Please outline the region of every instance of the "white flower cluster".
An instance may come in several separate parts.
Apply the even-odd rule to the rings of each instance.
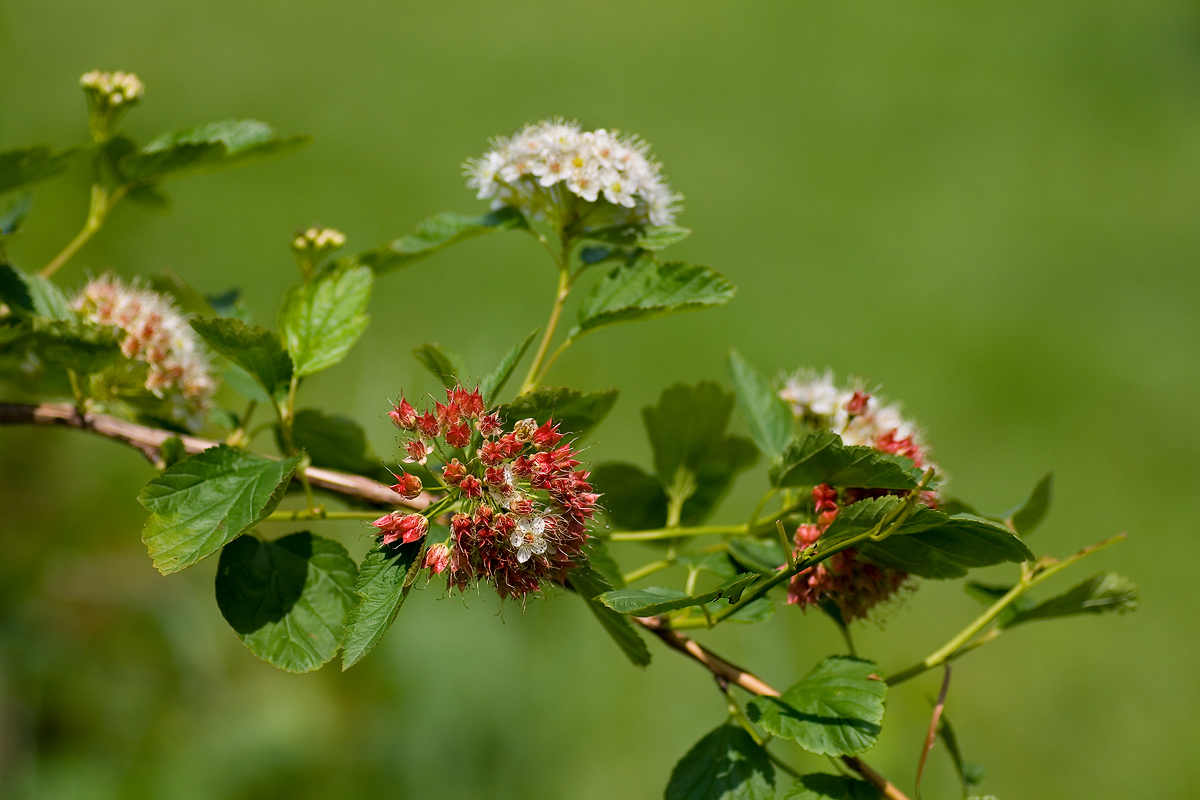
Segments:
[[[609,130],[582,131],[577,123],[558,120],[547,120],[526,127],[509,138],[497,138],[492,143],[493,149],[480,158],[470,160],[464,165],[468,186],[477,189],[479,199],[492,199],[492,208],[514,206],[535,217],[562,206],[561,187],[588,203],[598,203],[601,197],[623,218],[615,221],[643,224],[666,225],[673,223],[681,199],[660,176],[660,165],[647,156],[649,146],[637,138],[623,137]]]
[[[296,235],[292,243],[292,248],[299,252],[318,250],[322,252],[341,248],[346,243],[345,235],[336,229],[312,227]]]
[[[167,297],[156,292],[124,284],[114,275],[104,275],[89,282],[75,302],[74,308],[82,317],[96,324],[118,328],[122,331],[121,348],[124,355],[149,365],[145,388],[158,397],[168,399],[180,421],[198,422],[207,410],[216,387],[210,372],[206,353],[198,337],[188,324],[186,318]]]
[[[835,383],[832,371],[803,370],[788,378],[779,396],[788,403],[795,417],[817,427],[838,433],[846,444],[865,446],[910,457],[920,466],[929,466],[926,456],[927,446],[917,425],[902,415],[899,404],[886,404],[872,394],[868,394],[860,384],[850,388],[840,387]]]
[[[113,73],[94,71],[81,75],[80,85],[108,105],[114,107],[139,100],[144,92],[144,84],[135,74],[118,71]]]

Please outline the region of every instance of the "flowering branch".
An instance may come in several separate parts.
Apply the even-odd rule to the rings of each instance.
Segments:
[[[217,441],[175,433],[130,422],[109,415],[88,413],[81,415],[73,405],[61,403],[50,403],[39,405],[0,403],[0,425],[27,425],[72,428],[89,432],[134,447],[153,463],[160,463],[162,445],[167,439],[178,436],[189,454],[199,453],[218,445]],[[314,487],[378,505],[402,506],[422,511],[431,504],[433,498],[427,492],[409,500],[370,478],[318,467],[308,467],[304,471],[310,484]]]
[[[757,696],[779,697],[782,693],[751,673],[714,653],[691,639],[666,626],[660,617],[634,618],[641,625],[673,649],[685,655],[703,666],[719,679],[736,685]],[[856,756],[841,756],[842,762],[868,782],[890,800],[910,800],[897,787]]]

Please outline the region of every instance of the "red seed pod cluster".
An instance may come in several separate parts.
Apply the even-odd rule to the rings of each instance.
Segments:
[[[419,413],[403,397],[388,415],[408,435],[403,445],[407,463],[426,464],[431,457],[441,461],[440,475],[448,491],[451,536],[449,542],[430,545],[423,564],[434,574],[446,574],[448,586],[464,590],[482,581],[491,585],[501,597],[521,599],[539,590],[546,581],[559,580],[578,563],[588,537],[587,526],[594,513],[597,499],[570,443],[565,443],[553,419],[540,424],[531,419],[517,421],[507,433],[497,412],[486,413],[481,395],[458,386],[447,390],[447,403],[435,402],[433,410]],[[409,486],[406,475],[398,477],[396,492]]]

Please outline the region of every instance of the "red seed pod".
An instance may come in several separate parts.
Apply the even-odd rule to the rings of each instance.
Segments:
[[[476,428],[484,437],[491,438],[497,436],[501,432],[502,428],[498,413],[494,413],[480,416],[476,424]]]
[[[422,482],[417,476],[405,473],[401,473],[400,475],[396,475],[397,483],[390,487],[395,492],[408,499],[413,499],[420,495],[423,488]]]
[[[483,443],[479,449],[478,454],[480,460],[484,465],[493,466],[500,464],[506,457],[506,451],[503,445],[497,441]]]
[[[450,463],[446,464],[443,470],[443,478],[448,485],[457,485],[462,481],[466,474],[466,470],[463,464],[461,464],[457,458],[450,460]]]
[[[466,497],[473,499],[477,499],[482,496],[482,484],[480,480],[474,476],[468,475],[462,479],[459,485],[460,489]]]
[[[830,511],[838,509],[837,498],[837,490],[828,484],[819,484],[812,490],[812,495],[816,512]]]
[[[552,419],[548,421],[536,429],[531,436],[531,441],[538,450],[544,451],[553,449],[562,438],[562,434],[558,432],[559,423],[555,423]]]
[[[445,435],[445,440],[451,447],[464,448],[469,444],[471,436],[471,431],[468,423],[464,421],[458,424],[447,427]]]
[[[508,480],[506,470],[501,466],[493,466],[485,469],[484,478],[484,482],[490,486],[497,487],[505,485]]]
[[[435,438],[440,434],[440,428],[438,418],[431,412],[426,412],[416,417],[416,427],[422,436],[430,439]]]
[[[404,447],[408,455],[404,460],[407,463],[412,463],[425,464],[429,454],[433,452],[433,446],[418,438],[405,443]]]
[[[441,574],[450,565],[450,551],[446,544],[442,543],[437,543],[428,548],[424,562],[424,566],[429,569],[435,574]]]
[[[391,527],[387,528],[382,540],[383,544],[390,545],[399,540],[406,544],[416,541],[425,536],[428,530],[428,521],[424,516],[417,514],[408,514],[400,517]],[[393,517],[398,513],[393,511]]]
[[[402,395],[399,405],[394,405],[388,415],[395,425],[404,430],[412,430],[415,428],[417,415],[415,410]]]

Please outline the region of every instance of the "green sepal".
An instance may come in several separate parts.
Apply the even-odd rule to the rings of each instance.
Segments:
[[[665,794],[665,800],[772,800],[775,796],[775,771],[767,753],[744,729],[734,723],[725,723],[704,736],[674,767]]]
[[[241,641],[259,658],[293,674],[313,671],[333,659],[344,637],[343,621],[355,601],[356,565],[341,543],[306,532],[298,532],[267,543],[247,534],[225,545],[218,564],[215,586],[218,607]]]
[[[649,255],[637,259],[631,264],[618,266],[596,283],[580,305],[577,325],[567,334],[568,341],[599,328],[619,323],[649,320],[681,312],[725,304],[734,295],[735,287],[728,279],[708,267],[680,262],[659,263]]]
[[[297,375],[303,377],[326,369],[340,362],[365,332],[369,322],[367,312],[373,281],[373,272],[362,266],[341,266],[322,272],[306,283],[292,286],[286,294],[280,314],[279,326]]]
[[[591,392],[585,392],[563,387],[539,387],[516,397],[511,403],[500,407],[500,415],[509,427],[524,418],[532,418],[540,425],[552,418],[561,424],[558,431],[582,436],[588,434],[604,419],[614,406],[618,397],[618,390],[614,388]]]
[[[39,145],[7,151],[0,153],[0,194],[49,179],[67,170],[74,163],[87,153],[88,147],[72,147],[56,152],[48,145]]]
[[[803,679],[778,697],[758,696],[746,707],[751,719],[771,734],[794,741],[813,754],[835,756],[861,753],[874,746],[880,733],[888,687],[882,679],[880,670],[873,662],[845,656],[833,656],[822,661]]]
[[[212,349],[246,371],[276,403],[282,402],[287,394],[293,374],[293,363],[275,335],[262,326],[251,326],[239,320],[230,318],[193,319],[189,324]]]
[[[151,515],[144,527],[142,537],[156,568],[165,575],[177,572],[207,557],[268,516],[279,503],[300,460],[298,456],[278,461],[251,454],[222,444],[181,460],[148,482],[137,499]]]
[[[122,156],[116,164],[120,174],[128,183],[149,183],[188,175],[209,173],[298,149],[311,142],[311,136],[279,137],[268,124],[254,120],[230,120],[205,124],[163,134],[135,151]]]
[[[622,614],[638,616],[651,616],[683,608],[702,605],[724,599],[734,604],[739,601],[744,590],[760,578],[756,572],[739,577],[727,584],[711,591],[692,596],[676,590],[663,587],[649,587],[645,589],[623,589],[606,592],[597,598],[607,607]]]
[[[464,371],[461,360],[457,355],[443,348],[436,343],[428,342],[413,348],[413,354],[417,361],[423,366],[447,389],[452,389],[461,382],[459,376],[463,375]]]
[[[394,622],[423,565],[422,555],[427,540],[423,539],[405,544],[385,545],[368,552],[360,566],[354,592],[360,599],[346,615],[342,663],[343,671],[350,668],[373,649]]]
[[[728,358],[729,374],[737,399],[738,407],[750,430],[752,438],[760,450],[772,461],[780,460],[792,436],[793,426],[792,412],[767,381],[735,350],[730,349]]]
[[[843,487],[878,488],[897,490],[913,490],[920,484],[921,472],[908,459],[894,455],[881,453],[870,447],[845,445],[838,434],[828,431],[810,431],[786,448],[780,463],[770,469],[770,481],[775,488],[815,486],[821,484]]]
[[[1127,613],[1137,609],[1139,598],[1137,586],[1127,578],[1116,573],[1106,572],[1092,576],[1064,593],[1020,611],[1007,620],[1002,621],[1002,627],[1009,627],[1032,621],[1060,618],[1082,614]]]
[[[359,254],[352,260],[380,274],[404,267],[445,247],[483,234],[501,230],[514,229],[530,230],[529,224],[520,211],[511,207],[505,207],[483,215],[469,216],[453,213],[443,213],[430,218],[421,223],[414,234],[402,237],[380,247]]]

